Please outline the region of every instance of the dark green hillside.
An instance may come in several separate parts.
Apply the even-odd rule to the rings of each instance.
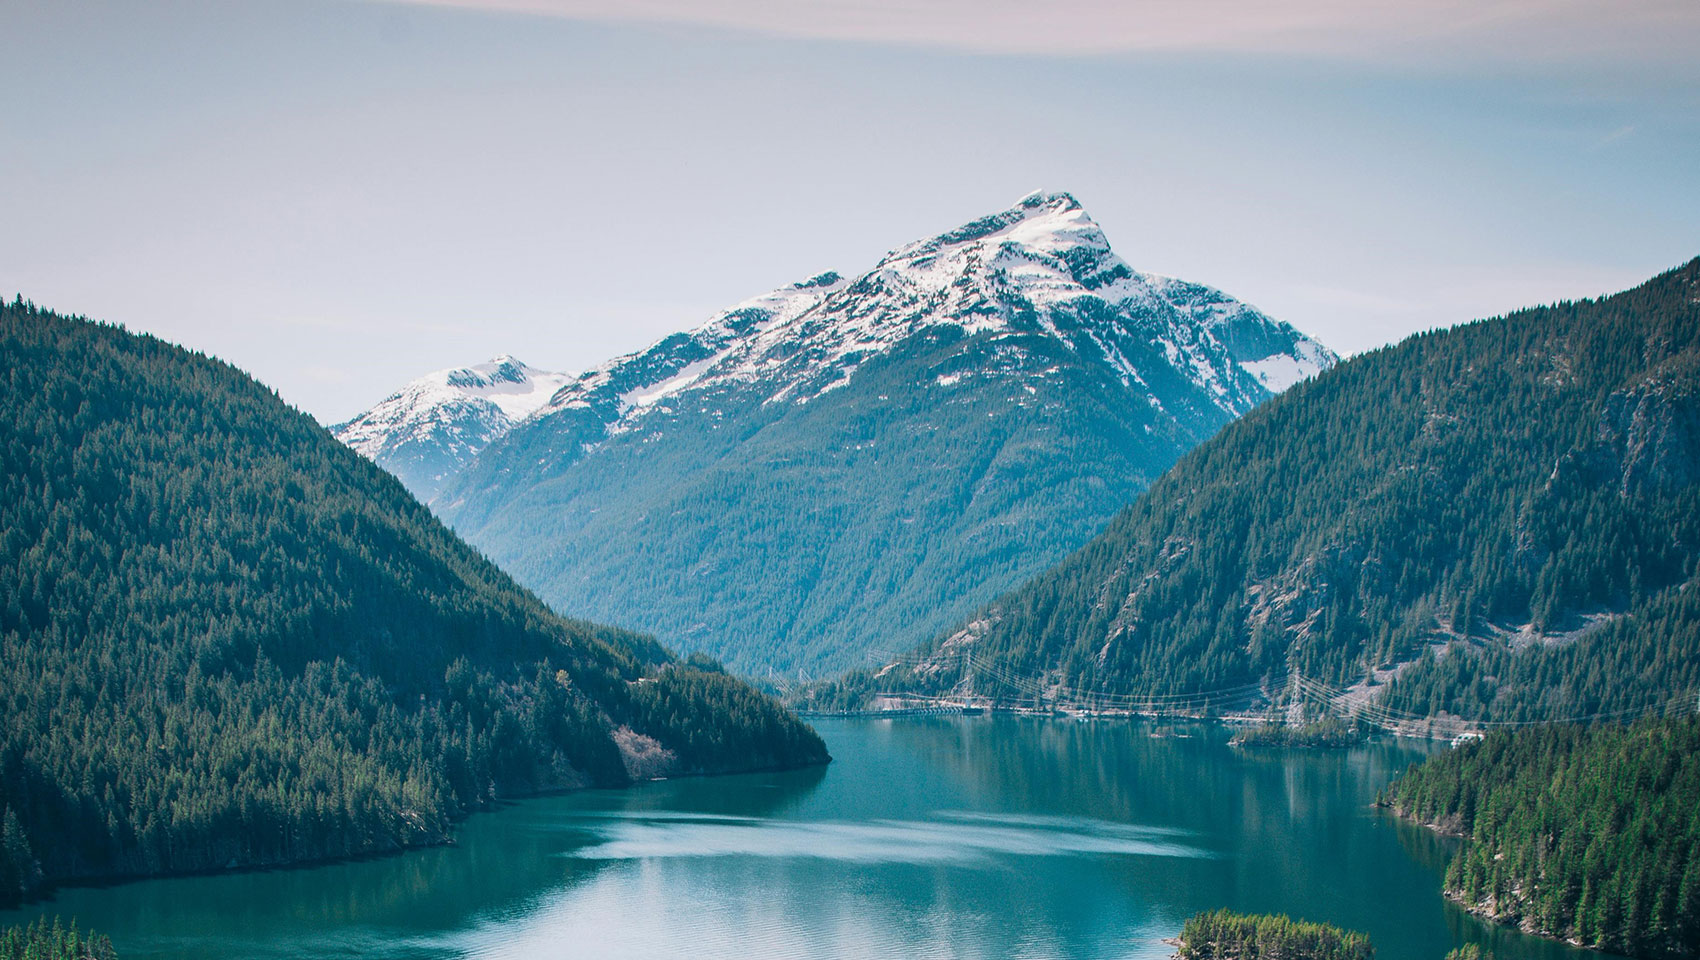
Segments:
[[[812,731],[746,686],[675,664],[651,639],[557,617],[445,529],[395,481],[237,369],[150,338],[38,310],[22,301],[0,308],[0,650],[0,900],[66,880],[287,862],[380,851],[445,839],[452,819],[499,796],[578,786],[623,784],[634,774],[722,771],[824,761],[824,748]]]
[[[849,687],[946,690],[959,683],[963,650],[974,650],[976,692],[1031,698],[1034,689],[1147,696],[1265,685],[1264,695],[1280,698],[1289,673],[1342,688],[1371,678],[1372,670],[1406,665],[1396,680],[1382,672],[1382,703],[1399,715],[1429,716],[1443,710],[1474,718],[1525,720],[1651,708],[1700,688],[1700,591],[1693,589],[1700,536],[1700,260],[1617,296],[1540,308],[1424,335],[1350,360],[1260,407],[1188,455],[1093,541],[1061,565],[993,603],[974,626],[874,681],[864,676]]]
[[[1406,817],[1464,836],[1467,842],[1448,866],[1446,895],[1491,918],[1518,923],[1526,930],[1636,957],[1679,958],[1700,955],[1700,719],[1648,720],[1632,726],[1552,726],[1491,734],[1484,740],[1417,764],[1384,791],[1379,801]]]

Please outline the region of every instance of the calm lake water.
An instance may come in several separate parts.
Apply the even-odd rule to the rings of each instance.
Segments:
[[[1227,747],[1223,730],[1124,723],[995,718],[819,721],[836,761],[828,768],[780,774],[687,780],[526,801],[464,822],[455,846],[323,867],[153,881],[63,892],[51,903],[0,916],[5,924],[53,910],[111,934],[123,958],[485,958],[511,960],[584,957],[1165,958],[1173,951],[1162,943],[1193,912],[1221,906],[1332,922],[1371,933],[1383,960],[1435,960],[1466,939],[1488,945],[1500,960],[1584,960],[1601,957],[1480,924],[1444,902],[1438,891],[1450,844],[1370,808],[1375,790],[1423,754],[1410,744],[1380,743],[1345,752],[1244,754]]]

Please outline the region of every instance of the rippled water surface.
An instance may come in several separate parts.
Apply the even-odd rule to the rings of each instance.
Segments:
[[[45,907],[111,933],[124,958],[409,958],[908,957],[1165,958],[1173,951],[1163,943],[1193,911],[1221,906],[1325,920],[1371,933],[1383,960],[1435,960],[1466,938],[1489,944],[1500,960],[1588,960],[1589,954],[1482,925],[1444,903],[1438,892],[1449,844],[1370,808],[1376,789],[1422,754],[1409,745],[1381,744],[1335,753],[1243,754],[1227,747],[1220,730],[1001,718],[824,721],[817,724],[837,760],[828,768],[779,774],[688,780],[526,801],[466,821],[455,846],[313,868],[176,879],[65,891]],[[0,917],[9,923],[43,910],[39,905]]]

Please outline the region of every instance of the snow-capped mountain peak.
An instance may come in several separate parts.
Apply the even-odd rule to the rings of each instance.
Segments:
[[[889,253],[878,266],[883,267],[904,263],[913,266],[923,265],[932,257],[952,249],[978,253],[984,258],[987,251],[997,252],[1005,242],[1036,252],[1057,255],[1069,250],[1083,248],[1108,253],[1109,245],[1101,228],[1070,193],[1037,191],[1024,197],[1008,210],[989,215],[939,235],[907,244]]]
[[[1104,231],[1075,197],[1064,191],[1035,191],[1006,209],[892,250],[865,272],[849,278],[831,270],[735,304],[698,326],[574,376],[538,372],[509,356],[420,378],[370,411],[335,429],[345,442],[389,467],[434,446],[444,452],[428,466],[424,492],[433,497],[445,477],[520,422],[571,411],[582,448],[639,428],[647,417],[670,414],[695,397],[714,409],[733,395],[770,404],[804,404],[849,384],[862,367],[925,332],[997,339],[1048,338],[1089,366],[1105,370],[1163,414],[1212,422],[1244,413],[1258,402],[1331,365],[1336,357],[1316,341],[1213,288],[1135,270],[1114,252]]]
[[[734,669],[845,667],[873,645],[918,643],[1083,542],[1190,448],[1276,391],[1333,363],[1333,354],[1301,333],[1210,287],[1137,271],[1115,254],[1101,227],[1070,194],[1041,191],[963,226],[895,248],[859,274],[823,273],[731,306],[701,324],[572,377],[443,486],[421,491],[445,520],[557,607],[630,625],[724,658]],[[501,376],[485,370],[462,385],[489,406]],[[398,414],[396,436],[429,435]]]
[[[1165,366],[1180,369],[1231,416],[1335,362],[1334,355],[1315,341],[1212,288],[1134,270],[1113,252],[1104,231],[1072,194],[1038,190],[1004,210],[941,234],[898,247],[852,281],[829,272],[742,302],[697,328],[601,365],[565,388],[543,410],[596,408],[607,420],[610,435],[622,432],[664,400],[707,389],[744,385],[766,391],[766,401],[802,403],[848,382],[859,366],[927,327],[954,326],[969,335],[1049,335],[1086,354],[1100,355],[1127,384],[1145,384],[1154,347]]]
[[[443,482],[488,444],[546,404],[550,397],[573,377],[531,367],[507,353],[484,363],[435,371],[418,378],[367,411],[330,429],[341,441],[400,476],[416,494],[429,501]]]

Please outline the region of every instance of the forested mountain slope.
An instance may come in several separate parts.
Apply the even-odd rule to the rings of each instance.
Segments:
[[[1433,757],[1404,774],[1384,791],[1378,801],[1411,819],[1466,838],[1445,873],[1446,894],[1479,914],[1535,933],[1638,958],[1686,958],[1700,955],[1700,719],[1690,717],[1644,720],[1634,725],[1557,725],[1495,732],[1484,740]]]
[[[1001,212],[893,252],[861,276],[822,275],[734,307],[702,326],[590,371],[565,385],[542,409],[481,452],[432,504],[458,531],[558,607],[657,632],[749,672],[841,669],[861,662],[868,650],[914,645],[1083,542],[1187,449],[1270,395],[1332,363],[1332,354],[1300,333],[1208,287],[1136,272],[1112,252],[1102,230],[1070,195],[1038,193]]]
[[[20,301],[0,307],[0,851],[0,901],[62,881],[316,859],[444,840],[454,817],[504,795],[577,786],[625,784],[635,776],[744,769],[824,761],[820,739],[777,704],[724,675],[683,668],[649,638],[559,618],[446,529],[397,482],[235,368],[145,336],[39,310]]]
[[[1451,713],[1472,718],[1526,720],[1644,709],[1700,689],[1700,588],[1694,587],[1700,523],[1700,260],[1613,297],[1545,307],[1421,335],[1343,363],[1252,412],[1188,455],[1098,537],[1059,566],[990,604],[971,624],[877,675],[853,679],[840,695],[882,689],[963,690],[965,653],[973,651],[975,691],[1009,697],[1121,695],[1143,698],[1239,689],[1241,699],[1286,699],[1291,674],[1375,701],[1384,719]]]

